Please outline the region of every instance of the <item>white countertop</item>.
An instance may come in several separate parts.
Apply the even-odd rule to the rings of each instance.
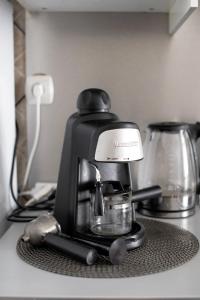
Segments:
[[[0,240],[0,299],[93,299],[155,299],[200,299],[200,252],[190,261],[181,266],[174,269],[156,274],[132,278],[110,279],[90,279],[64,276],[40,270],[22,261],[16,254],[16,242],[23,231],[24,224],[18,224],[14,223],[8,230]],[[164,221],[179,225],[195,234],[200,241],[200,212],[198,207],[195,216],[185,219],[169,220]]]

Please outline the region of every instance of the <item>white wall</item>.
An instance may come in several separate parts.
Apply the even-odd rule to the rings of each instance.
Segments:
[[[1,69],[0,78],[0,236],[4,230],[6,226],[6,217],[11,208],[12,204],[9,187],[9,181],[11,165],[11,162],[13,151],[15,135],[15,115],[14,92],[14,67],[13,36],[13,18],[12,5],[6,0],[1,0],[0,3],[0,71]]]
[[[139,124],[142,131],[149,122],[173,120],[194,122],[200,118],[200,11],[196,11],[191,17],[173,37],[168,36],[168,17],[164,14],[123,14],[118,13],[114,14],[106,13],[98,14],[48,13],[28,15],[27,22],[27,74],[44,72],[52,75],[55,81],[55,101],[53,105],[42,108],[42,129],[40,142],[31,175],[31,182],[42,180],[57,180],[58,170],[66,120],[72,112],[76,111],[76,100],[80,91],[86,88],[93,87],[103,88],[110,94],[112,102],[112,110],[118,114],[123,120],[133,121]],[[34,107],[30,106],[28,110],[29,134],[29,149],[32,142],[34,131],[34,122],[35,114]]]

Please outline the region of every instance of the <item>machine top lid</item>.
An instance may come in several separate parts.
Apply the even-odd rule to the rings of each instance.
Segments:
[[[84,90],[79,94],[77,102],[77,107],[81,115],[82,114],[92,113],[101,112],[109,112],[109,111],[111,107],[111,103],[109,95],[103,90],[95,88],[92,88]]]

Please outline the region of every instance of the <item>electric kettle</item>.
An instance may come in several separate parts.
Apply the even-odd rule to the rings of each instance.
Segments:
[[[138,173],[138,188],[142,188],[157,184],[161,186],[162,190],[162,196],[156,199],[143,201],[138,208],[139,212],[145,215],[164,218],[178,218],[187,217],[193,215],[195,211],[195,205],[197,200],[197,196],[199,188],[199,170],[197,150],[196,144],[197,140],[200,135],[200,123],[193,124],[172,122],[164,122],[160,123],[150,124],[147,129],[147,133],[144,145],[144,160],[140,162]]]

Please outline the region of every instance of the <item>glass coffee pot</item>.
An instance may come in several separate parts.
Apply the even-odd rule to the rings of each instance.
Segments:
[[[140,162],[138,176],[138,187],[142,188],[157,184],[161,185],[162,191],[162,196],[153,201],[149,200],[143,201],[139,206],[139,210],[142,214],[150,216],[170,218],[187,217],[194,214],[197,195],[199,187],[199,169],[196,145],[196,141],[200,135],[200,123],[192,124],[171,122],[167,123],[157,123],[148,125],[147,133],[144,145],[144,160]]]

